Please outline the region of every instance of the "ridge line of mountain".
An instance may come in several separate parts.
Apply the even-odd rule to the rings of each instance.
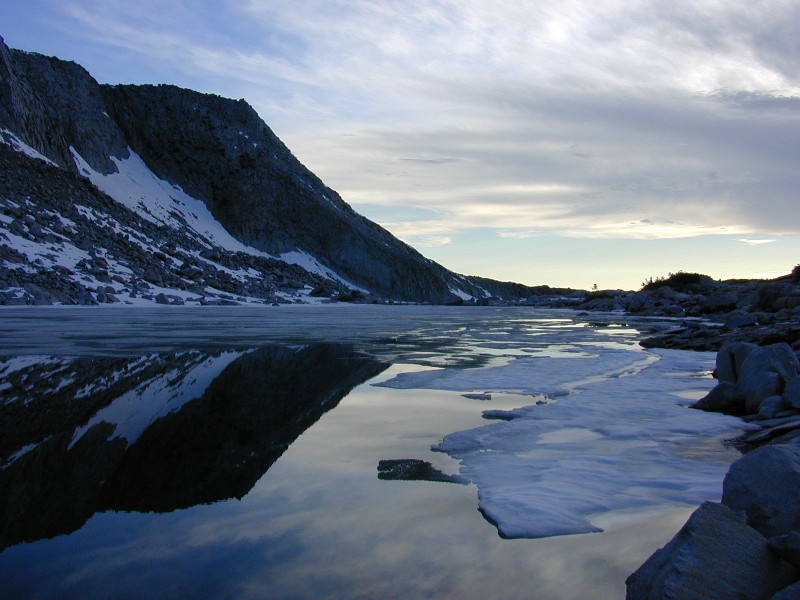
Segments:
[[[80,64],[7,47],[0,36],[0,136],[3,170],[0,180],[0,259],[4,260],[0,303],[21,304],[130,302],[163,303],[317,302],[327,300],[456,303],[510,302],[548,289],[455,274],[424,256],[375,223],[356,213],[340,196],[297,160],[247,102],[165,85],[100,85]],[[112,208],[104,194],[120,205]],[[88,178],[94,189],[81,185]]]

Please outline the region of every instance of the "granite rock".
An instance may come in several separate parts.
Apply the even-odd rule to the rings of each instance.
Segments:
[[[767,541],[760,533],[747,525],[739,514],[724,505],[706,502],[695,511],[684,526],[668,544],[654,553],[626,582],[628,600],[729,600],[733,598],[752,599],[768,599],[775,593],[795,582],[800,574],[796,567],[780,559],[769,549]]]
[[[723,487],[722,503],[735,510],[744,511],[749,525],[767,537],[783,535],[793,530],[800,530],[800,445],[796,443],[772,443],[753,450],[732,464],[724,480]]]

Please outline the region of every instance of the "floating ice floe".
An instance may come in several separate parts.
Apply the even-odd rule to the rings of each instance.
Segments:
[[[381,385],[391,387],[549,395],[552,401],[506,411],[491,410],[484,414],[499,421],[474,429],[449,434],[433,449],[444,452],[461,461],[461,474],[477,484],[480,510],[505,538],[532,538],[602,531],[601,524],[619,522],[619,514],[640,515],[661,508],[696,505],[706,500],[719,500],[723,478],[733,455],[720,444],[707,445],[709,438],[735,437],[748,426],[737,418],[689,409],[687,397],[699,396],[714,385],[707,372],[713,368],[714,354],[667,350],[647,351],[587,346],[570,357],[520,358],[499,366],[471,369],[443,369],[403,374]]]

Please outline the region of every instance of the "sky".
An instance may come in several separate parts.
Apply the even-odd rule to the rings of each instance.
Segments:
[[[136,0],[1,0],[0,34],[9,46],[80,62],[100,83],[168,83],[248,101],[294,154],[349,204],[431,258],[457,272],[536,285],[637,289],[645,279],[679,271],[700,272],[719,278],[773,277],[790,272],[800,257],[800,0],[729,1],[723,0],[321,0]]]

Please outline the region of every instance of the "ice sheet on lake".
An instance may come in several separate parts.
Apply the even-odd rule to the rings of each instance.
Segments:
[[[472,369],[446,369],[404,374],[383,384],[392,387],[559,395],[554,401],[507,411],[488,411],[491,417],[508,419],[471,430],[449,434],[435,448],[461,461],[461,473],[477,484],[480,510],[504,537],[541,537],[601,531],[598,521],[610,522],[609,514],[680,505],[690,506],[718,498],[731,457],[720,445],[717,451],[693,451],[713,436],[736,437],[746,425],[737,418],[689,409],[679,394],[710,389],[714,381],[702,373],[713,368],[714,354],[666,350],[652,351],[609,349],[598,346],[569,358],[521,358],[501,366]]]
[[[445,369],[401,374],[380,385],[398,389],[433,389],[459,391],[506,392],[528,395],[542,395],[559,396],[568,394],[570,387],[574,387],[582,382],[604,377],[614,377],[639,371],[649,362],[653,360],[653,355],[641,352],[609,348],[581,351],[573,348],[559,353],[558,357],[525,357],[512,360],[503,365],[471,369]]]

